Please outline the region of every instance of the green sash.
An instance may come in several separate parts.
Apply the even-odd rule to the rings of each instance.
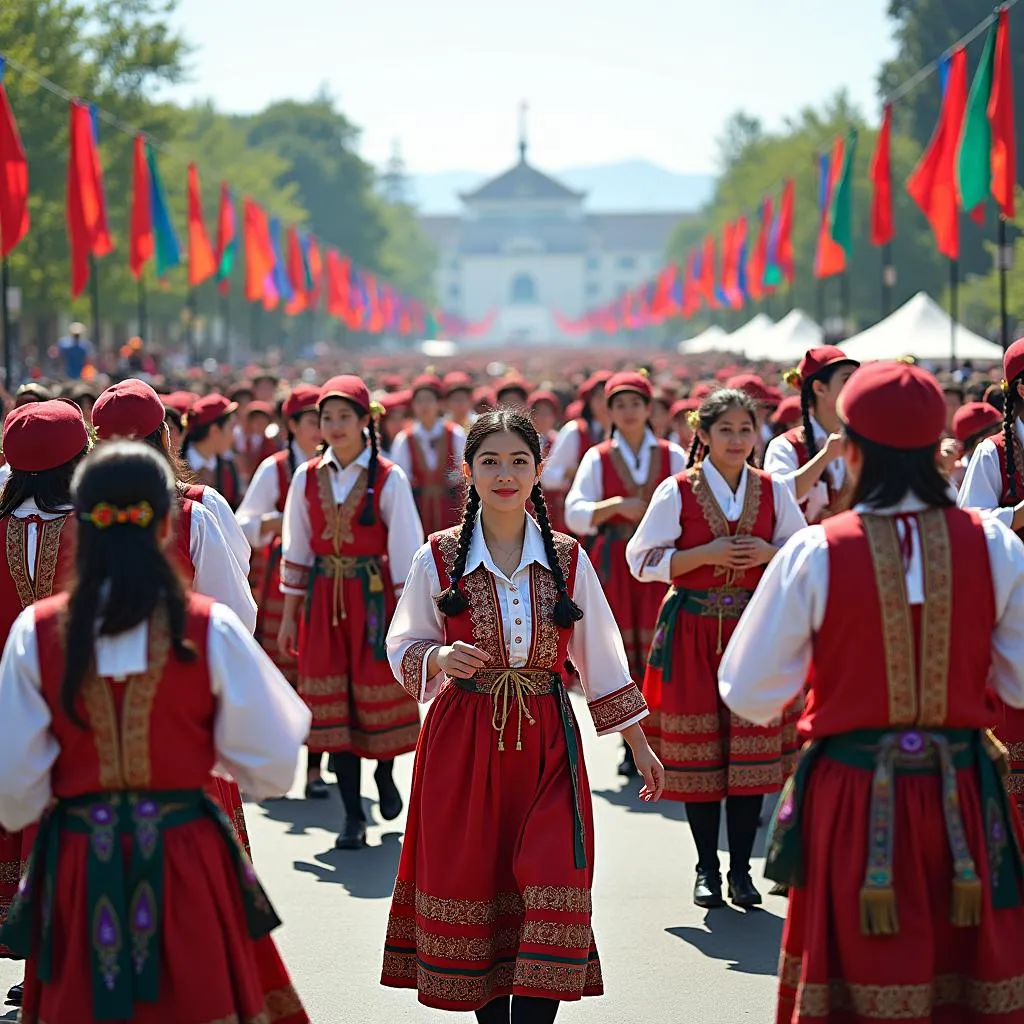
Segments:
[[[93,794],[60,801],[43,816],[25,873],[0,934],[0,941],[22,958],[37,957],[37,975],[44,984],[53,978],[54,899],[60,856],[60,833],[66,831],[90,836],[86,867],[88,922],[92,972],[92,1018],[98,1021],[121,1021],[135,1018],[135,1002],[158,1003],[164,896],[164,832],[208,816],[217,823],[231,852],[250,936],[258,940],[281,924],[220,807],[202,790],[176,791],[123,791]],[[125,866],[123,840],[129,838],[129,867]]]
[[[387,661],[386,639],[389,626],[386,609],[383,577],[379,558],[375,556],[360,557],[332,556],[317,556],[310,571],[305,602],[305,613],[308,620],[315,582],[318,576],[330,579],[334,582],[335,594],[332,598],[337,606],[339,600],[338,593],[342,579],[359,577],[362,587],[362,595],[366,613],[366,639],[377,661]]]

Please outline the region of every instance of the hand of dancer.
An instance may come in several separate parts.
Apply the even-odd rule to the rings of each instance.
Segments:
[[[655,802],[662,796],[665,783],[665,770],[660,760],[651,748],[640,724],[636,723],[623,731],[623,736],[631,748],[635,764],[644,781],[639,797],[645,802]]]
[[[733,558],[729,568],[742,569],[747,569],[766,564],[771,560],[777,549],[772,545],[761,538],[749,536],[741,536],[733,538]]]
[[[277,637],[278,650],[285,658],[298,658],[298,623],[296,617],[286,615],[282,620]]]
[[[844,439],[842,433],[834,433],[829,435],[825,446],[826,458],[829,463],[842,457],[844,450]]]
[[[617,506],[615,510],[617,515],[630,521],[639,523],[646,511],[647,505],[642,499],[636,498],[622,498]]]
[[[468,679],[473,677],[477,671],[486,667],[492,658],[485,651],[458,640],[454,645],[440,647],[436,652],[437,668],[452,678]]]

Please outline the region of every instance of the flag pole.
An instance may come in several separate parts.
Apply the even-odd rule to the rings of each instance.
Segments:
[[[951,329],[950,371],[954,372],[957,368],[956,355],[956,337],[958,325],[959,310],[958,305],[959,265],[959,259],[950,259],[950,307]]]
[[[1001,214],[998,218],[998,231],[997,252],[999,275],[1000,316],[1001,320],[1000,341],[1004,351],[1008,348],[1010,341],[1007,283],[1012,257],[1012,251],[1008,248],[1007,240],[1006,219]]]
[[[190,362],[198,364],[198,354],[196,345],[195,324],[197,309],[197,297],[195,287],[190,287],[187,292],[186,301],[187,318],[186,323],[187,337],[187,346]]]
[[[849,270],[844,270],[840,278],[840,313],[843,325],[841,331],[842,338],[845,340],[847,336],[847,325],[849,321],[850,305],[850,277]]]
[[[230,295],[229,290],[220,290],[220,296],[221,318],[223,323],[225,356],[228,363],[232,363],[232,351],[230,331]]]
[[[3,345],[4,386],[8,391],[12,391],[12,361],[11,324],[8,298],[9,284],[9,259],[4,256],[0,270],[0,317],[2,317]]]
[[[98,266],[95,256],[90,253],[89,257],[90,279],[90,299],[92,330],[92,340],[98,350],[100,346],[100,306],[99,295]]]
[[[249,342],[251,350],[258,347],[260,322],[259,317],[259,302],[253,302],[250,306],[250,337]]]
[[[141,271],[138,278],[137,285],[138,319],[138,332],[140,337],[145,341],[147,337],[148,327],[147,297],[144,276],[144,271]]]
[[[818,277],[816,285],[816,317],[817,321],[820,325],[824,325],[825,313],[825,279]]]
[[[892,243],[888,242],[882,248],[882,318],[888,317],[892,308],[892,286],[893,282],[892,249]]]

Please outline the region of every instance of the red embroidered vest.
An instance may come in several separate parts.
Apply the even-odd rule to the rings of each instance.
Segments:
[[[450,481],[457,469],[454,456],[454,424],[445,419],[442,434],[435,444],[439,446],[436,469],[429,469],[420,441],[411,427],[403,431],[410,452],[411,482],[424,531],[427,535],[449,527],[458,520],[462,503]]]
[[[278,489],[278,496],[275,507],[278,514],[283,514],[288,492],[293,474],[291,465],[290,452],[288,447],[271,456],[274,462],[277,475]]]
[[[980,517],[974,512],[952,508],[931,511],[917,517],[925,578],[925,604],[911,607],[904,600],[904,570],[899,544],[884,517],[845,512],[822,523],[828,543],[829,589],[822,625],[814,638],[809,690],[798,729],[804,740],[862,729],[922,726],[978,729],[992,725],[994,716],[986,695],[991,656],[989,640],[995,621],[993,587],[988,552]]]
[[[990,438],[994,445],[998,456],[1002,483],[1002,490],[1000,501],[1001,507],[1012,507],[1024,499],[1024,478],[1022,474],[1019,445],[1015,444],[1015,470],[1016,498],[1010,497],[1009,476],[1007,468],[1007,457],[1005,437],[1005,433],[997,433]]]
[[[89,728],[81,730],[62,712],[60,695],[65,659],[64,622],[66,618],[67,594],[40,601],[35,612],[43,697],[52,713],[51,729],[61,748],[51,773],[54,795],[65,798],[115,789],[200,789],[207,785],[216,758],[213,735],[216,701],[212,693],[207,660],[207,637],[212,599],[189,593],[187,597],[186,635],[199,653],[193,662],[178,661],[172,650],[165,612],[157,612],[149,626],[149,671],[121,682],[88,675],[76,699],[76,711]]]
[[[174,528],[175,532],[173,552],[179,567],[190,586],[194,582],[195,568],[191,553],[191,538],[192,512],[196,499],[185,497],[179,502],[179,508]],[[201,492],[202,488],[190,487],[188,491],[197,490]],[[197,502],[201,504],[201,497]]]
[[[72,514],[55,519],[45,520],[38,516],[30,517],[37,527],[34,573],[30,573],[27,562],[29,517],[22,518],[11,516],[0,521],[0,549],[5,552],[4,571],[0,571],[0,641],[5,642],[15,620],[24,608],[65,589],[74,567],[77,526]]]
[[[337,471],[330,464],[320,465],[318,460],[309,464],[305,484],[305,495],[308,506],[311,528],[311,547],[315,555],[339,555],[349,557],[377,556],[386,564],[387,554],[388,529],[381,516],[380,497],[386,480],[394,464],[379,455],[374,497],[375,521],[371,526],[360,525],[359,519],[368,499],[368,473],[363,470],[342,506],[335,503],[330,475]]]
[[[581,417],[576,419],[578,442],[578,451],[577,462],[581,461],[585,453],[598,442],[595,438],[592,433],[590,425],[586,419]]]
[[[612,497],[637,498],[649,503],[658,484],[671,475],[671,449],[668,442],[658,438],[657,450],[651,453],[650,465],[646,481],[642,484],[635,483],[625,464],[621,448],[613,446],[610,438],[596,446],[601,463],[603,497],[607,499]],[[635,532],[636,524],[620,516],[612,516],[606,523],[628,524],[631,533]]]
[[[502,622],[502,615],[493,577],[482,564],[459,580],[459,589],[467,599],[468,609],[459,616],[443,616],[445,644],[452,644],[460,640],[485,650],[492,658],[489,668],[508,666],[508,657]],[[563,675],[572,630],[559,627],[553,622],[553,610],[558,598],[554,575],[549,569],[534,563],[528,572],[532,615],[532,642],[526,668],[550,670]],[[461,526],[431,535],[430,544],[442,591],[450,586]],[[554,547],[570,594],[574,592],[579,546],[575,539],[561,533],[553,533]],[[513,597],[511,611],[515,612],[517,598]]]
[[[739,520],[729,521],[714,496],[702,470],[698,466],[675,475],[681,499],[680,525],[682,533],[675,546],[680,551],[705,545],[718,538],[739,535],[754,536],[770,542],[775,532],[776,516],[771,475],[748,465],[744,503]],[[680,589],[705,590],[725,586],[729,571],[723,567],[706,565],[673,579],[673,585]],[[731,586],[751,591],[755,589],[764,571],[764,566],[757,566],[731,578]]]
[[[783,436],[792,445],[797,456],[798,468],[803,468],[810,460],[810,456],[806,441],[805,428],[801,425],[784,432]],[[828,493],[828,506],[831,506],[837,492],[834,486],[830,469],[826,468],[820,479],[826,485]]]

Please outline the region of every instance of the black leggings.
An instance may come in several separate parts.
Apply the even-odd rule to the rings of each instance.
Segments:
[[[725,799],[727,832],[730,857],[730,871],[736,876],[750,872],[750,862],[759,821],[763,799],[761,795],[749,796],[732,796]],[[718,844],[721,816],[721,801],[708,802],[687,802],[685,806],[688,820],[698,852],[698,870],[719,872]]]
[[[322,768],[322,762],[323,754],[320,752],[307,751],[307,774],[316,771],[318,774]]]
[[[346,813],[347,820],[366,821],[361,798],[361,758],[350,752],[332,754],[340,796]],[[393,770],[394,759],[379,761],[375,773],[375,777],[390,776]]]
[[[518,995],[511,998],[507,996],[493,1000],[484,1007],[475,1012],[478,1024],[553,1024],[559,1008],[559,1001]]]

